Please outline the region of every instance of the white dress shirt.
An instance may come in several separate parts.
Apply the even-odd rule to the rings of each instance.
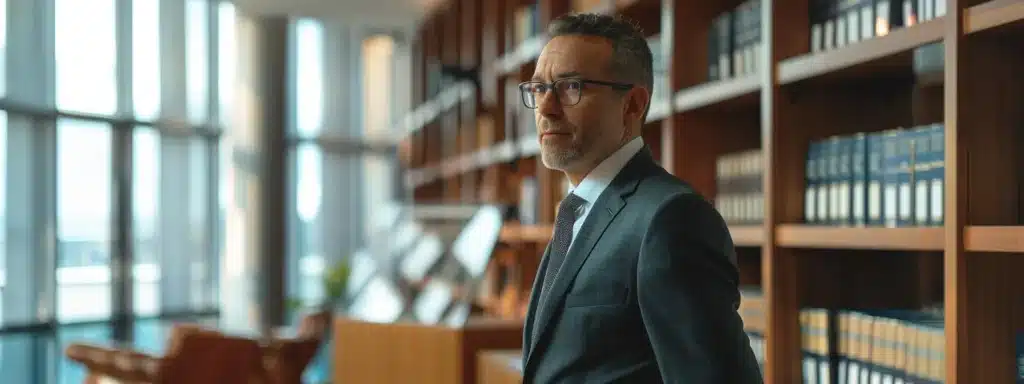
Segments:
[[[626,164],[631,159],[643,148],[644,144],[642,138],[638,136],[621,147],[615,152],[600,163],[582,180],[578,186],[573,186],[570,181],[569,193],[573,193],[586,201],[577,212],[577,217],[573,227],[572,238],[570,250],[581,227],[595,203],[601,195]]]

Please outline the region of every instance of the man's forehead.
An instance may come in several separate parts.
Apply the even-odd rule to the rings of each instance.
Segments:
[[[595,74],[601,72],[611,53],[611,45],[607,39],[595,36],[577,35],[566,35],[553,38],[547,43],[542,51],[537,63],[536,74],[543,76],[557,76],[559,73],[546,73],[550,71],[561,72],[576,72],[586,74]]]

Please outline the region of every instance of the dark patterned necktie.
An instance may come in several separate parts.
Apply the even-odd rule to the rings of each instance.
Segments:
[[[573,227],[577,217],[578,211],[587,201],[577,195],[569,193],[562,201],[559,205],[556,217],[549,255],[541,292],[542,298],[547,292],[548,288],[551,284],[556,276],[565,258],[572,240],[573,232]]]

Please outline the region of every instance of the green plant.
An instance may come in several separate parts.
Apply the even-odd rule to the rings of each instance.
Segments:
[[[326,299],[326,304],[332,306],[337,304],[344,296],[350,274],[350,267],[348,262],[344,261],[339,261],[326,270],[322,278],[322,282]]]

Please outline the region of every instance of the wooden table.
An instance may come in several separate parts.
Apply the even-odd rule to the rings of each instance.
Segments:
[[[477,359],[478,369],[477,368],[478,378],[477,383],[482,384],[518,384],[522,382],[522,352],[519,348],[512,350],[485,350],[478,353]]]
[[[477,382],[477,356],[479,351],[495,349],[522,349],[522,321],[487,318],[471,318],[464,327],[452,327],[444,325],[427,325],[412,323],[372,323],[339,316],[334,321],[333,383],[344,383],[405,384],[409,383],[426,384],[465,384]]]

